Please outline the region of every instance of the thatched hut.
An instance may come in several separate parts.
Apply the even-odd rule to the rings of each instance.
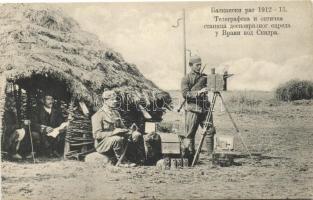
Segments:
[[[142,75],[134,64],[127,63],[120,54],[107,47],[94,35],[81,30],[79,24],[59,10],[54,10],[28,5],[1,5],[0,10],[0,22],[1,26],[0,33],[0,98],[0,133],[2,137],[2,145],[5,141],[5,130],[6,126],[3,122],[5,104],[9,97],[14,99],[18,122],[20,125],[24,119],[28,119],[32,109],[40,103],[40,96],[47,90],[54,93],[58,104],[64,111],[65,116],[70,112],[74,113],[74,118],[69,127],[67,140],[78,146],[82,144],[92,144],[90,133],[90,117],[101,105],[101,94],[104,89],[115,90],[121,99],[122,105],[121,113],[127,124],[135,122],[144,130],[144,119],[141,109],[137,109],[139,103],[153,117],[149,120],[160,121],[163,113],[171,101],[169,94],[161,90],[152,82],[148,80]],[[84,104],[90,112],[83,115],[80,109],[74,109]],[[86,140],[82,140],[78,138],[83,136]],[[84,141],[81,143],[76,141]]]

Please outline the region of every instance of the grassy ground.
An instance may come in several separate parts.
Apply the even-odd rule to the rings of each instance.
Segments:
[[[241,92],[228,92],[223,94],[229,109],[238,125],[244,140],[250,150],[262,154],[251,159],[246,157],[235,159],[238,165],[230,167],[216,167],[209,163],[204,151],[200,157],[200,163],[194,169],[160,170],[155,167],[119,168],[108,166],[91,165],[83,162],[55,160],[46,161],[42,160],[39,164],[25,163],[2,162],[2,199],[115,199],[181,199],[214,198],[313,198],[313,156],[312,152],[313,140],[313,101],[279,102],[273,99],[273,94],[269,92],[259,92],[243,91]],[[214,119],[218,134],[234,134],[234,129],[218,100],[214,115]],[[171,129],[178,131],[183,129],[182,123],[184,114],[173,111],[167,113],[164,117],[165,124],[173,124]],[[174,105],[178,108],[180,96],[178,92],[173,91]],[[245,152],[237,136],[235,142],[237,151]]]

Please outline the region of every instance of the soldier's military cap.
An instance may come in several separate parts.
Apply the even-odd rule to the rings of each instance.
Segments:
[[[189,63],[192,64],[201,63],[201,58],[197,55],[193,55],[195,56],[191,56],[189,60]]]

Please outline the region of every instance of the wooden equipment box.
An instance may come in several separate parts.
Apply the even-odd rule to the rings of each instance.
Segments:
[[[207,77],[207,86],[209,90],[214,92],[215,91],[223,91],[224,87],[224,82],[223,75],[217,74],[208,74]]]
[[[157,133],[159,134],[161,138],[161,142],[162,154],[173,154],[180,155],[180,141],[177,135],[172,133]]]
[[[215,135],[214,140],[214,150],[217,151],[233,151],[234,149],[234,136],[224,135]]]
[[[234,136],[228,135],[215,135],[214,140],[214,144],[213,161],[212,159],[213,165],[218,165],[223,167],[227,167],[233,165],[234,163],[234,157],[236,154],[234,151]]]
[[[213,165],[218,165],[222,167],[228,167],[234,164],[234,158],[235,154],[231,152],[227,151],[224,151],[220,152],[214,152],[213,155],[213,161],[212,159]]]

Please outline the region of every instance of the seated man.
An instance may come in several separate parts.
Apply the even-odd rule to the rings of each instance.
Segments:
[[[64,119],[61,111],[57,109],[53,106],[54,102],[54,97],[50,94],[46,94],[43,99],[43,106],[39,106],[36,111],[33,115],[33,119],[31,121],[33,142],[35,151],[38,151],[40,147],[48,156],[60,156],[59,154],[60,144],[62,144],[64,140],[65,134],[66,123],[63,123]]]
[[[118,97],[114,91],[104,91],[102,97],[103,101],[103,105],[92,117],[92,129],[93,137],[96,139],[95,146],[97,152],[103,154],[108,154],[113,151],[116,161],[121,159],[122,155],[126,153],[126,143],[128,142],[128,138],[130,138],[132,142],[127,146],[131,145],[135,146],[143,143],[143,137],[139,132],[135,131],[131,132],[130,129],[127,129],[122,121],[121,117],[118,111],[117,102],[116,98]],[[121,166],[127,165],[127,160],[123,158]],[[144,158],[143,158],[136,162],[143,163]],[[134,163],[130,163],[131,167]]]
[[[19,153],[19,149],[21,142],[25,135],[25,129],[20,127],[19,127],[17,118],[16,107],[15,102],[13,96],[8,95],[5,103],[4,126],[4,135],[2,145],[3,143],[3,150],[8,152],[9,156],[13,159],[18,160],[22,159],[22,157]]]

